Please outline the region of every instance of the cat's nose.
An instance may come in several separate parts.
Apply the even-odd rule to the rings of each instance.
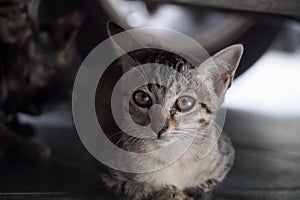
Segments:
[[[156,104],[152,106],[149,111],[149,116],[151,120],[151,125],[150,123],[151,128],[158,136],[158,138],[164,133],[167,131],[168,127],[166,110],[160,105],[158,104]]]

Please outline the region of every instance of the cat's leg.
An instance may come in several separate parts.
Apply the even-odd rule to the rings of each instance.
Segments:
[[[212,190],[208,191],[204,191],[203,189],[197,188],[188,188],[183,191],[187,194],[187,195],[191,197],[195,200],[210,200],[212,195]]]
[[[39,159],[42,158],[47,158],[50,156],[51,152],[48,146],[41,142],[37,140],[29,140],[22,137],[17,134],[9,129],[4,123],[0,122],[0,151],[1,151],[8,154],[16,155]]]
[[[209,179],[204,183],[197,187],[191,188],[186,188],[184,191],[187,195],[194,198],[194,200],[210,200],[212,195],[212,192],[219,183],[217,180],[213,179]]]
[[[117,192],[121,197],[122,200],[147,200],[150,195],[150,194],[154,193],[155,189],[156,188],[154,188],[148,184],[142,183],[137,183],[129,181],[129,180],[124,174],[116,172],[113,172],[109,170],[107,172],[105,168],[102,168],[101,177],[101,178],[105,185],[113,191]],[[102,172],[105,171],[105,173]]]
[[[169,188],[165,188],[159,191],[154,193],[149,199],[154,200],[197,200],[192,197],[188,196],[185,192],[178,190],[174,187],[167,187]]]
[[[182,191],[178,190],[174,187],[167,187],[161,188],[155,187],[152,185],[145,183],[139,183],[131,181],[124,175],[126,174],[122,174],[115,172],[117,173],[111,173],[103,174],[101,175],[102,181],[104,181],[107,186],[115,191],[121,195],[122,200],[192,200],[194,199],[188,196]]]
[[[122,187],[123,200],[194,200],[193,198],[188,196],[187,194],[182,191],[178,190],[174,187],[165,187],[161,189],[154,188],[147,184],[143,183],[138,183],[140,184],[134,183],[130,183],[126,182],[122,184],[123,189]]]
[[[147,184],[141,183],[139,183],[139,184],[126,181],[122,183],[119,190],[122,196],[122,200],[144,200],[149,199],[149,196],[154,192],[154,188]]]

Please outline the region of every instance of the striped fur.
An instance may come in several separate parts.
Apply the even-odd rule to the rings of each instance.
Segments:
[[[125,66],[130,62],[130,66],[138,71],[147,80],[157,80],[156,84],[141,85],[136,91],[141,91],[149,96],[152,104],[163,108],[156,111],[151,111],[152,107],[141,107],[136,102],[133,95],[129,101],[129,111],[131,119],[124,118],[124,124],[127,124],[127,120],[132,120],[138,125],[151,127],[156,120],[165,120],[164,137],[157,137],[154,130],[153,136],[146,139],[134,138],[120,131],[120,146],[129,151],[144,153],[148,153],[162,149],[167,149],[165,153],[146,154],[147,159],[140,163],[137,155],[136,163],[132,157],[129,161],[125,160],[123,165],[134,168],[138,167],[142,169],[149,168],[154,170],[142,173],[127,173],[111,169],[102,176],[106,185],[121,193],[128,199],[134,200],[147,199],[165,200],[170,199],[210,199],[209,195],[216,185],[223,180],[233,164],[234,150],[230,141],[223,133],[220,138],[218,134],[219,127],[213,122],[223,101],[226,92],[231,82],[242,55],[243,49],[242,45],[233,45],[212,56],[199,66],[193,66],[181,57],[175,54],[161,50],[147,49],[131,52],[121,60]],[[176,103],[179,98],[188,95],[192,96],[196,101],[194,107],[186,112],[181,112],[176,107]],[[169,73],[167,78],[162,75],[168,73],[165,69],[152,64],[150,74],[145,75],[144,71],[134,67],[144,63],[159,63],[174,69],[179,73]],[[181,150],[188,147],[177,160],[170,163],[166,161]],[[120,32],[121,28],[114,24],[109,26],[111,35]],[[131,127],[128,121],[128,130],[137,135],[149,134]],[[158,117],[154,120],[152,112],[156,112]],[[122,106],[128,105],[128,101],[124,100]],[[138,41],[127,41],[126,44],[134,43]],[[135,59],[135,64],[130,61]],[[125,71],[130,70],[126,67]],[[162,81],[166,84],[161,85]]]

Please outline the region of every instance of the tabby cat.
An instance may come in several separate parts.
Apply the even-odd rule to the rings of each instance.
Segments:
[[[20,154],[36,158],[48,157],[50,154],[50,149],[41,142],[32,139],[33,133],[33,129],[28,125],[23,125],[19,123],[17,116],[20,112],[33,115],[41,114],[45,106],[51,104],[57,104],[56,98],[67,96],[70,88],[65,88],[62,80],[66,81],[68,79],[59,77],[56,74],[61,74],[65,67],[75,64],[73,62],[76,56],[74,41],[77,31],[81,24],[84,15],[79,11],[75,11],[56,20],[46,25],[38,24],[38,18],[31,18],[38,10],[32,11],[34,5],[38,8],[36,0],[14,0],[8,1],[0,0],[0,38],[1,55],[0,61],[0,151],[7,153]]]
[[[175,162],[160,169],[144,173],[128,173],[108,168],[101,176],[104,183],[109,187],[121,194],[124,199],[133,200],[140,200],[147,199],[160,200],[209,199],[215,186],[223,180],[233,164],[234,156],[234,150],[229,138],[224,133],[218,138],[218,126],[212,122],[224,99],[224,95],[230,86],[243,53],[243,46],[238,44],[228,47],[217,53],[198,66],[194,66],[178,55],[170,52],[156,49],[144,49],[133,51],[121,57],[121,61],[113,64],[123,66],[125,72],[136,67],[141,64],[152,63],[153,71],[149,76],[151,80],[157,80],[163,82],[161,75],[166,72],[160,68],[156,68],[154,63],[166,65],[182,74],[178,76],[170,75],[166,87],[159,84],[148,84],[141,86],[134,91],[129,102],[129,111],[132,121],[141,126],[151,126],[154,136],[146,139],[130,136],[120,131],[118,145],[126,150],[146,153],[169,145],[168,153],[147,158],[148,162],[137,162],[125,160],[123,164],[129,167],[133,165],[155,169],[163,163],[165,158],[187,143],[192,143],[185,153]],[[218,141],[204,158],[200,158],[198,154],[201,150],[203,138],[209,138]],[[111,22],[108,26],[108,33],[112,36],[125,30]],[[143,133],[128,126],[129,131],[142,135]],[[139,43],[135,38],[131,37],[127,43]],[[124,101],[122,106],[128,105],[128,101]],[[122,44],[114,43],[122,49]],[[217,70],[213,68],[215,63]],[[195,90],[196,94],[192,95]]]

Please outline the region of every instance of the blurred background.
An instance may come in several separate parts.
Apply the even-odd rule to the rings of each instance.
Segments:
[[[68,11],[76,9],[81,10],[85,13],[85,19],[79,31],[76,41],[79,57],[83,60],[93,48],[108,37],[106,33],[106,24],[108,20],[113,20],[127,29],[150,26],[167,28],[179,31],[190,36],[199,42],[211,54],[233,43],[242,43],[245,48],[245,54],[238,69],[235,81],[226,98],[227,115],[225,130],[233,140],[237,153],[235,164],[229,175],[223,183],[214,194],[214,199],[236,199],[241,200],[245,199],[290,200],[300,199],[300,14],[300,3],[296,0],[246,0],[242,2],[231,0],[214,0],[210,1],[198,0],[142,0],[138,1],[122,0],[43,0],[40,6],[39,15],[42,21],[50,21]],[[5,158],[0,159],[0,199],[119,199],[112,194],[105,190],[100,183],[94,160],[84,148],[78,137],[72,121],[70,98],[59,105],[53,110],[37,117],[20,114],[21,122],[33,124],[40,138],[52,147],[53,155],[49,160],[37,163],[33,163],[28,160]],[[79,69],[80,63],[74,69]],[[65,83],[72,85],[72,78],[69,83]]]

